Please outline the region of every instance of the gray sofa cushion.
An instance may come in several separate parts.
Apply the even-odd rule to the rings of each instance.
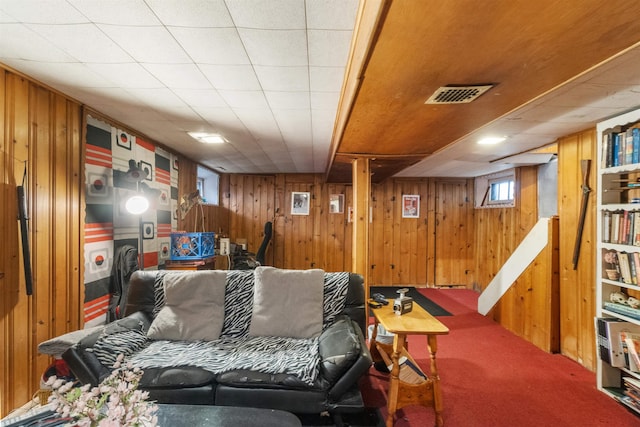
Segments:
[[[224,304],[226,277],[226,271],[211,270],[209,271],[196,271],[191,274],[165,274],[164,279],[164,286],[165,304],[155,318],[152,323],[147,334],[149,338],[188,341],[201,340],[212,341],[218,339],[224,322]]]
[[[296,338],[311,338],[316,337],[322,332],[324,271],[319,269],[305,270],[287,270],[270,267],[259,267],[255,270],[254,297],[253,310],[249,332],[249,336],[272,336]]]

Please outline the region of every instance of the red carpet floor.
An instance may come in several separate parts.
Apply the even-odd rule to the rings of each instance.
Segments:
[[[511,333],[493,321],[477,313],[477,293],[471,290],[453,289],[419,289],[423,294],[453,314],[438,319],[450,329],[449,335],[439,337],[437,358],[444,404],[444,423],[446,427],[491,427],[608,426],[624,427],[640,425],[640,418],[596,389],[595,374],[562,355],[547,353]],[[388,384],[388,375],[380,373],[373,368],[365,378],[361,387],[367,407],[380,407],[382,415],[386,420],[386,392]],[[397,412],[395,427],[414,427],[433,426],[435,419],[432,409],[412,405]],[[424,370],[429,367],[425,336],[409,337],[410,352]]]

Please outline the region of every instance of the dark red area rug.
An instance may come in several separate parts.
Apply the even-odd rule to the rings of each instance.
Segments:
[[[450,312],[453,316],[443,316],[438,319],[450,329],[450,334],[438,338],[437,362],[441,380],[444,408],[443,416],[445,427],[484,427],[597,426],[628,427],[640,425],[640,418],[621,405],[597,390],[595,374],[570,359],[558,354],[549,354],[511,333],[492,320],[477,313],[477,292],[464,289],[430,289],[418,289],[425,296]],[[379,408],[384,421],[387,415],[386,402],[388,375],[371,368],[369,375],[363,378],[361,386],[366,406]],[[397,412],[394,427],[420,427],[435,425],[434,410],[417,406],[410,406]],[[409,351],[424,370],[429,368],[429,362],[425,336],[409,336]]]

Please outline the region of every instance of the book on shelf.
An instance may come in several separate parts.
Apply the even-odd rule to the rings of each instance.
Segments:
[[[632,129],[630,128],[625,131],[623,138],[624,138],[624,164],[633,164],[634,152],[633,142]]]
[[[640,285],[640,253],[634,252],[618,251],[614,249],[602,248],[601,256],[602,264],[602,278],[614,281],[619,281],[626,284]]]
[[[612,213],[612,217],[611,228],[612,226],[611,235],[611,242],[614,243],[619,243],[620,237],[620,226],[622,215],[621,211],[615,211]]]
[[[633,260],[636,270],[636,274],[634,284],[640,284],[640,253],[636,252],[632,252]]]
[[[602,217],[602,242],[607,243],[622,244],[627,245],[640,246],[640,211],[636,210],[619,210],[615,211],[604,211]]]
[[[635,372],[640,372],[640,334],[625,333],[625,338],[624,340],[627,350],[629,365],[629,369]]]
[[[623,376],[623,381],[626,388],[633,390],[639,393],[640,393],[640,380],[636,379],[637,378],[629,377],[625,376],[624,378]]]
[[[632,284],[631,273],[631,269],[630,264],[629,257],[627,252],[622,251],[618,253],[618,258],[620,266],[620,272],[623,283],[628,284]]]
[[[611,211],[603,211],[602,214],[602,241],[605,243],[610,243],[611,241],[611,220],[612,215]]]
[[[606,130],[602,133],[601,166],[603,168],[617,167],[632,164],[640,163],[640,130],[634,125],[632,126],[617,126]]]
[[[619,281],[620,279],[621,269],[620,265],[617,251],[612,249],[602,248],[602,272],[603,278],[615,281]]]
[[[598,348],[598,352],[600,359],[614,367],[625,367],[627,363],[623,350],[623,346],[621,340],[624,333],[633,333],[640,334],[640,326],[626,321],[622,319],[602,317],[596,319],[596,329]]]
[[[619,314],[638,320],[640,320],[640,309],[635,309],[626,305],[607,301],[603,303],[603,308],[612,312]]]
[[[623,381],[624,391],[623,389],[624,398],[623,402],[629,404],[635,408],[640,409],[640,381],[635,378],[624,376]]]

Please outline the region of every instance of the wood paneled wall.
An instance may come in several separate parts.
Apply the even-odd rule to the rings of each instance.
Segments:
[[[268,221],[273,222],[273,236],[266,257],[266,264],[290,269],[321,268],[327,271],[350,271],[351,241],[351,227],[347,220],[347,208],[351,203],[352,194],[351,187],[346,185],[322,183],[322,176],[310,174],[278,174],[269,176],[257,175],[228,175],[221,182],[228,182],[228,187],[221,186],[222,207],[228,210],[228,228],[222,224],[218,225],[233,241],[238,238],[247,238],[249,252],[256,252],[264,237],[264,224]],[[291,215],[291,193],[295,192],[310,192],[311,198],[309,215]],[[329,213],[329,198],[331,194],[345,194],[345,212],[341,214]]]
[[[596,188],[597,182],[595,170],[596,154],[596,133],[594,129],[559,139],[558,192],[559,198],[558,205],[560,220],[560,305],[561,327],[561,352],[591,370],[595,370],[596,361],[595,336],[593,321],[595,314],[595,255],[597,247],[596,236]],[[572,264],[575,239],[579,220],[582,194],[582,180],[581,163],[582,159],[592,159],[589,187],[593,190],[590,196],[582,241],[578,267],[575,271]]]
[[[372,186],[370,234],[370,285],[448,285],[453,284],[472,285],[474,264],[472,253],[473,226],[472,180],[425,179],[392,179]],[[348,217],[349,207],[354,205],[351,185],[323,183],[321,175],[279,174],[274,176],[244,175],[227,175],[229,188],[221,187],[223,207],[228,210],[229,224],[217,223],[207,231],[216,231],[218,226],[232,238],[247,238],[249,250],[255,252],[262,241],[264,221],[274,221],[274,234],[266,262],[281,268],[320,268],[330,271],[349,271],[351,263],[351,239],[352,225]],[[311,193],[310,215],[291,215],[291,195],[294,191]],[[402,195],[420,195],[420,218],[402,218]],[[345,194],[344,214],[329,213],[329,202],[331,194]],[[455,272],[445,272],[455,265]]]
[[[81,327],[83,254],[82,249],[82,192],[83,174],[81,169],[82,147],[81,141],[82,111],[79,105],[10,72],[0,69],[0,120],[3,125],[0,162],[2,186],[0,193],[0,235],[3,239],[0,260],[0,367],[0,416],[30,400],[39,385],[41,375],[51,361],[49,357],[37,354],[37,344],[50,338]],[[16,186],[22,183],[25,164],[27,168],[25,184],[29,222],[29,237],[34,284],[32,296],[26,296],[19,226],[17,218]]]
[[[0,120],[3,126],[1,148],[0,235],[5,239],[0,260],[0,341],[1,382],[0,417],[29,400],[38,387],[40,376],[51,360],[37,353],[37,345],[44,340],[81,327],[83,258],[82,247],[83,186],[82,106],[23,78],[5,70],[0,71]],[[515,209],[472,209],[473,180],[393,179],[372,186],[370,243],[371,285],[437,285],[460,284],[481,289],[486,286],[537,219],[537,184],[535,168],[520,168],[519,173],[518,203]],[[328,271],[350,271],[352,243],[348,207],[353,205],[351,185],[324,183],[321,175],[278,174],[274,175],[221,175],[221,206],[203,206],[205,229],[248,240],[249,250],[256,251],[262,239],[264,222],[274,221],[274,237],[267,253],[267,263],[284,268],[322,268]],[[563,138],[559,143],[559,225],[561,352],[593,370],[595,363],[593,327],[594,303],[595,200],[592,196],[582,243],[582,255],[577,271],[572,270],[571,261],[580,201],[580,159],[595,158],[595,130]],[[543,276],[534,271],[524,275],[493,312],[497,320],[527,337],[525,318],[540,307],[531,298],[530,288]],[[16,185],[21,182],[25,161],[27,165],[27,191],[31,246],[35,284],[33,296],[25,296],[15,193]],[[195,190],[196,164],[184,158],[180,164],[179,196]],[[309,191],[312,196],[309,216],[291,215],[291,191]],[[401,218],[402,194],[420,194],[420,218]],[[345,194],[344,214],[328,213],[330,194]],[[196,219],[194,210],[179,223],[182,230],[196,231]],[[596,186],[592,173],[591,188]]]

